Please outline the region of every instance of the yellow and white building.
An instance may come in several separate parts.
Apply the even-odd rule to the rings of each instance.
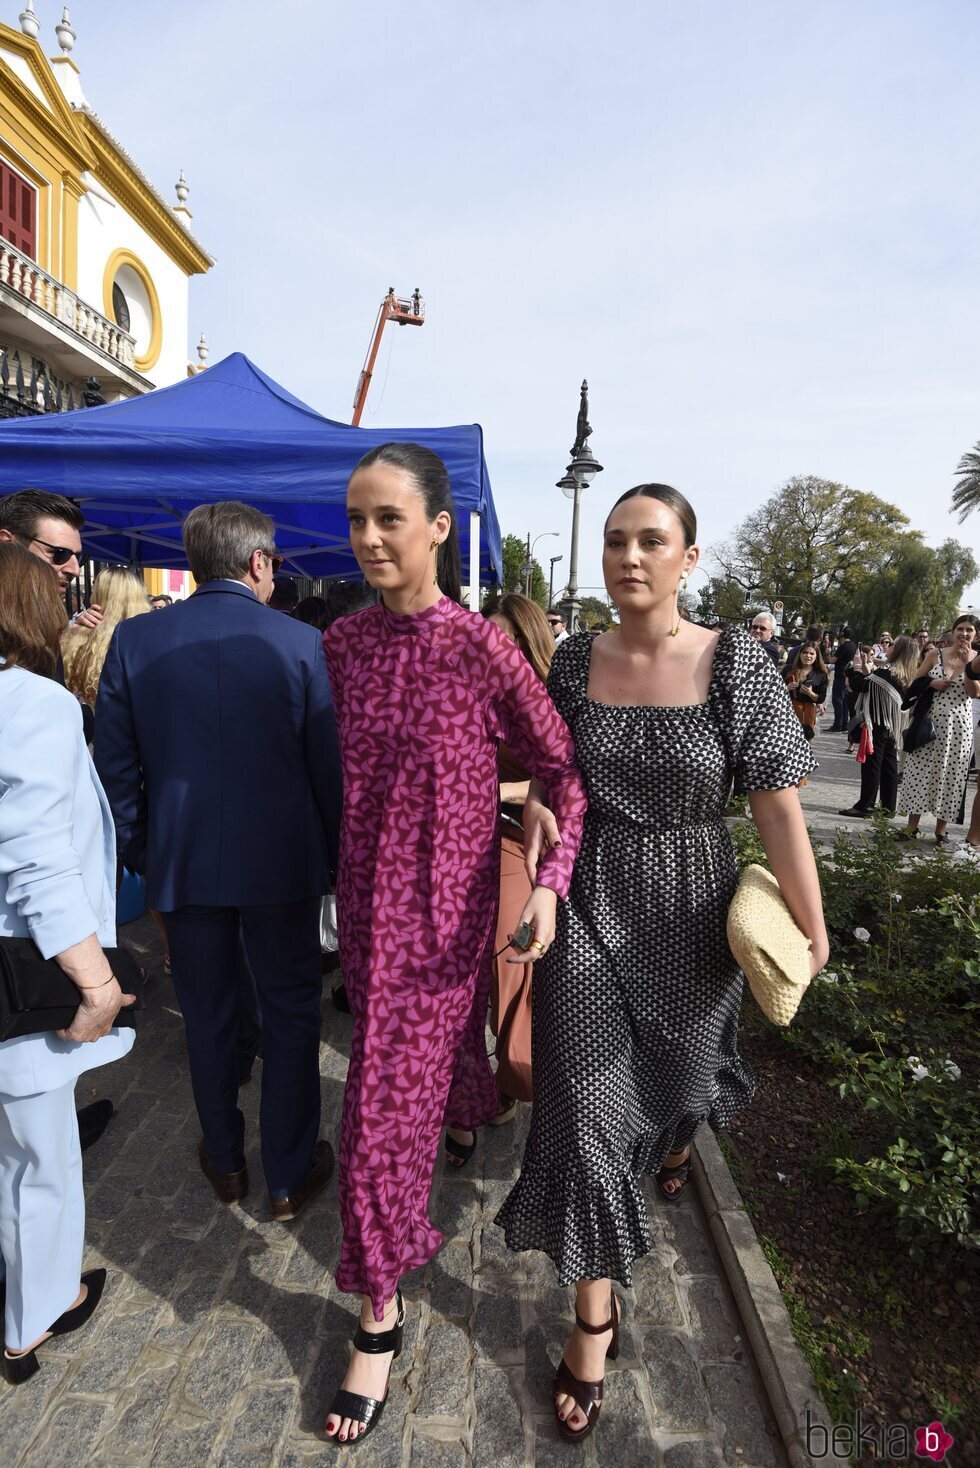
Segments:
[[[172,206],[158,192],[87,101],[72,53],[75,39],[68,9],[54,29],[58,51],[47,56],[33,0],[26,0],[16,27],[0,22],[0,417],[24,416],[78,407],[94,400],[115,401],[178,381],[203,366],[207,348],[199,347],[200,364],[188,364],[188,302],[190,277],[206,273],[214,262],[191,232],[187,185],[181,170]]]

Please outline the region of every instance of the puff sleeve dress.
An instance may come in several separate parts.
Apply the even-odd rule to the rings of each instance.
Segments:
[[[559,911],[556,941],[536,967],[533,994],[532,1064],[535,1103],[521,1175],[497,1217],[511,1249],[542,1249],[556,1263],[561,1283],[606,1277],[631,1285],[633,1260],[651,1248],[641,1175],[658,1171],[668,1151],[686,1146],[703,1120],[722,1128],[754,1095],[754,1076],[736,1048],[742,977],[727,945],[726,920],[738,873],[723,815],[734,776],[745,791],[795,787],[812,766],[810,755],[785,687],[766,652],[740,629],[719,634],[707,702],[683,706],[610,706],[587,697],[593,633],[572,636],[556,653],[548,685],[573,737],[590,804],[569,898]]]

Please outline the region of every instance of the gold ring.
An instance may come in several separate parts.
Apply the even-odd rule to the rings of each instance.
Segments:
[[[538,949],[542,954],[545,950],[545,946],[539,939],[534,939],[529,946]]]

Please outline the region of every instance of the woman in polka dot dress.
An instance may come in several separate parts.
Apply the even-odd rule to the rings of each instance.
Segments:
[[[443,1242],[427,1211],[443,1122],[470,1132],[495,1117],[499,1102],[485,1041],[499,886],[497,747],[500,739],[548,786],[566,841],[548,854],[520,917],[533,931],[520,959],[534,962],[553,940],[557,900],[567,894],[586,804],[570,736],[542,683],[520,650],[497,626],[459,606],[459,553],[448,473],[438,456],[416,444],[385,444],[365,455],[351,477],[346,498],[352,546],[366,579],[383,594],[381,604],[337,621],[324,636],[341,744],[345,787],[338,890],[338,923],[345,982],[354,1023],[338,1153],[342,1243],[336,1278],[339,1289],[364,1296],[350,1366],[330,1408],[325,1431],[338,1444],[359,1439],[377,1424],[384,1406],[390,1362],[401,1347],[403,1311],[397,1288],[400,1276],[429,1262]]]
[[[548,687],[573,736],[590,803],[568,901],[559,913],[555,943],[535,969],[533,1039],[534,1110],[521,1175],[498,1216],[511,1249],[542,1249],[556,1263],[561,1284],[577,1281],[576,1323],[553,1385],[561,1435],[579,1441],[594,1428],[601,1402],[603,1360],[617,1353],[620,1309],[609,1282],[631,1286],[633,1261],[651,1248],[641,1176],[655,1173],[664,1199],[675,1199],[685,1184],[690,1144],[702,1120],[722,1128],[753,1095],[754,1077],[736,1049],[742,978],[725,940],[727,910],[737,882],[736,863],[723,817],[733,775],[745,790],[771,865],[795,919],[811,941],[811,974],[826,962],[828,949],[816,869],[796,789],[812,762],[783,684],[766,653],[740,629],[715,633],[679,619],[678,589],[698,560],[695,516],[685,498],[665,485],[643,485],[621,497],[607,520],[603,557],[605,584],[621,615],[618,631],[571,636],[556,652]],[[529,863],[556,828],[533,785],[527,823]]]

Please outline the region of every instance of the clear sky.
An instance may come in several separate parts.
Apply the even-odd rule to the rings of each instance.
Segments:
[[[209,277],[191,283],[191,337],[206,331],[213,362],[237,348],[326,415],[346,420],[377,307],[387,287],[424,292],[429,316],[423,330],[388,328],[364,425],[481,422],[502,530],[541,535],[538,558],[569,552],[571,505],[553,485],[566,467],[583,376],[590,381],[594,452],[605,467],[584,500],[580,585],[599,584],[601,522],[616,495],[644,478],[672,482],[692,499],[708,547],[792,475],[812,472],[894,501],[933,544],[952,535],[978,550],[980,514],[959,527],[948,511],[955,463],[980,436],[980,354],[977,349],[980,138],[980,7],[972,0],[828,0],[819,5],[641,0],[500,0],[480,6],[458,0],[259,3],[255,0],[146,0],[126,5],[76,0],[74,56],[90,103],[169,199],[180,167],[187,171],[194,231],[218,261]],[[60,2],[34,0],[52,54]],[[16,26],[17,0],[4,0],[1,18]]]

